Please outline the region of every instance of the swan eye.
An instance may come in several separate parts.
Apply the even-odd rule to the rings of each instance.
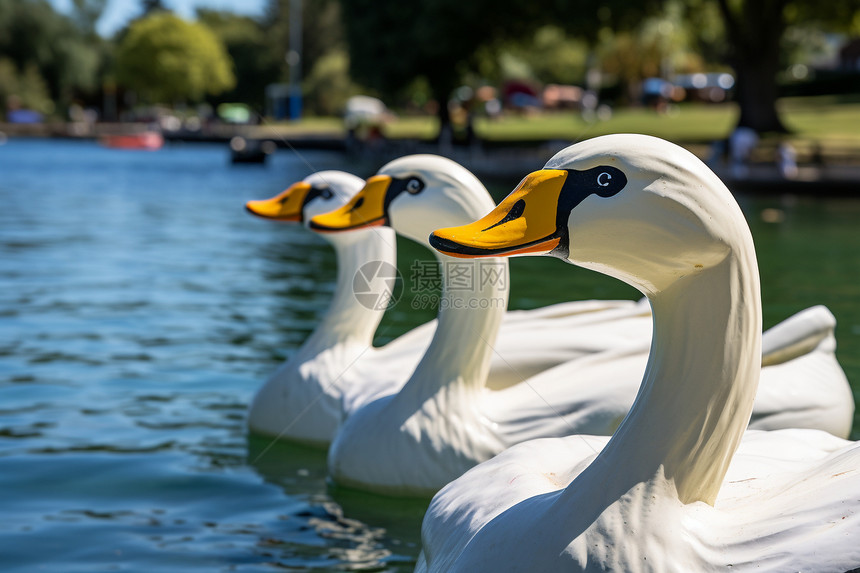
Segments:
[[[322,189],[321,188],[320,195],[323,199],[328,200],[332,198],[333,194],[330,188],[327,187]]]
[[[602,187],[605,187],[610,185],[612,177],[611,173],[606,171],[602,171],[597,177],[597,184]]]
[[[412,177],[407,181],[406,185],[406,189],[409,193],[414,195],[420,193],[424,188],[424,183],[420,179],[416,177]]]
[[[627,179],[623,171],[611,166],[602,166],[590,170],[586,172],[594,178],[592,186],[593,192],[598,195],[605,198],[611,197],[621,191],[626,185]]]
[[[591,194],[606,198],[612,197],[624,189],[627,183],[627,177],[623,171],[613,166],[603,165],[590,169],[581,171],[573,169],[567,169],[568,175],[563,187],[569,191],[565,195],[572,208]]]

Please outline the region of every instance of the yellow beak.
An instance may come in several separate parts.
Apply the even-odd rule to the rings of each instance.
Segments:
[[[245,208],[253,214],[263,218],[287,222],[301,222],[303,218],[302,210],[304,206],[305,198],[312,188],[310,184],[303,182],[297,182],[273,198],[264,200],[248,201]]]
[[[561,191],[568,174],[565,170],[544,169],[528,175],[513,192],[485,217],[468,225],[440,229],[433,232],[430,237],[430,244],[441,252],[454,257],[471,258],[513,255],[531,253],[548,253],[557,247],[561,241],[557,219],[558,203]]]
[[[365,186],[346,204],[331,212],[315,216],[310,221],[310,227],[314,230],[321,232],[339,232],[383,225],[387,223],[385,211],[385,199],[386,193],[392,181],[391,177],[383,175],[376,175],[367,179]]]

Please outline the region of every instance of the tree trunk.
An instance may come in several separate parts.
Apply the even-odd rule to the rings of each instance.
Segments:
[[[780,64],[780,45],[785,26],[783,11],[787,0],[745,0],[738,11],[733,9],[727,0],[719,0],[718,3],[731,44],[731,64],[736,74],[736,97],[741,111],[738,126],[751,128],[758,132],[788,132],[781,120],[776,107],[778,93],[777,76]]]
[[[439,123],[439,131],[437,137],[437,143],[441,146],[450,146],[453,141],[453,131],[450,114],[448,107],[448,100],[453,88],[443,83],[435,82],[433,92],[434,98],[438,102],[437,116]]]
[[[763,61],[759,59],[737,59],[733,65],[737,78],[735,95],[740,108],[740,116],[738,122],[738,127],[749,127],[760,133],[765,132],[788,132],[781,120],[776,107],[778,92],[776,77],[778,70],[778,62]]]

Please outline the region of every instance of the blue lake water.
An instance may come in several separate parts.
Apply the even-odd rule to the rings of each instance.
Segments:
[[[305,339],[326,307],[335,276],[334,256],[324,241],[298,227],[264,222],[243,213],[244,201],[272,195],[315,169],[341,168],[369,176],[368,166],[350,165],[340,154],[277,152],[266,166],[231,166],[223,146],[169,146],[157,152],[108,150],[86,141],[12,140],[0,147],[0,567],[4,572],[57,571],[411,571],[419,549],[420,522],[427,500],[392,500],[333,487],[325,481],[325,452],[248,436],[245,427],[246,406],[261,381]],[[860,378],[860,200],[739,197],[759,248],[766,326],[812,304],[826,304],[838,318],[838,355],[858,395]],[[635,291],[608,278],[547,259],[530,258],[512,262],[512,307],[525,308],[578,298],[639,298]],[[412,311],[407,295],[385,318],[378,337],[383,342],[432,317],[433,310]],[[432,255],[403,240],[398,254],[402,268]],[[500,183],[493,190],[498,199],[509,187]]]

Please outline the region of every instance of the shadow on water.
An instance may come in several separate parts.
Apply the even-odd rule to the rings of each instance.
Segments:
[[[267,482],[281,487],[288,496],[305,500],[308,504],[306,508],[293,512],[292,517],[306,520],[306,527],[314,530],[325,542],[325,546],[312,549],[304,548],[296,555],[297,546],[288,537],[265,540],[266,552],[277,564],[288,567],[297,556],[306,566],[311,555],[318,552],[317,559],[328,560],[325,565],[336,570],[391,571],[411,571],[420,548],[420,523],[429,500],[394,499],[351,491],[328,484],[326,480],[326,450],[272,439],[251,434],[248,439],[248,464]]]
[[[399,547],[404,547],[406,552],[411,555],[416,555],[421,548],[420,543],[420,526],[431,498],[395,498],[382,496],[330,484],[330,493],[343,509],[346,515],[352,516],[365,522],[385,528],[388,532],[397,532],[396,538],[391,541]]]
[[[292,495],[296,495],[316,500],[328,501],[327,487],[325,482],[326,474],[326,449],[291,443],[252,433],[248,435],[247,463],[266,481],[288,489]]]

